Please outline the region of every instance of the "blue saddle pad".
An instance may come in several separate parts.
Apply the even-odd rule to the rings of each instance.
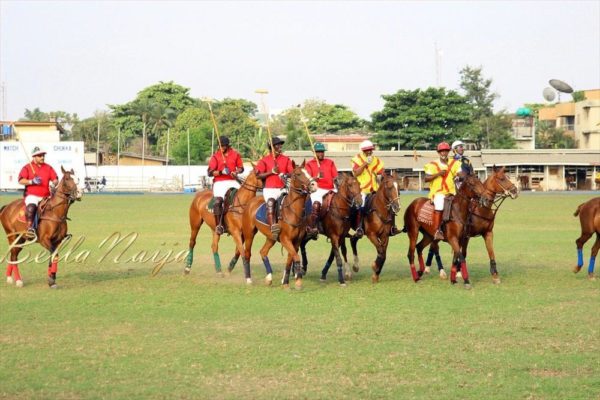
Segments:
[[[266,209],[266,203],[262,203],[257,210],[256,215],[256,220],[266,225],[267,224],[266,217],[267,216]]]

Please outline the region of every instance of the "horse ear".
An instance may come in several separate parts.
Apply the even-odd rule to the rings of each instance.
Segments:
[[[498,168],[494,163],[493,167],[493,171],[496,172],[498,171]]]
[[[296,168],[296,164],[294,160],[292,160],[292,166],[294,170]]]
[[[66,172],[62,164],[61,166],[61,172],[64,174]]]
[[[72,167],[69,172],[73,175],[75,175],[74,169]]]
[[[306,161],[304,158],[303,161],[301,165],[299,166],[302,168],[306,167],[305,166]]]

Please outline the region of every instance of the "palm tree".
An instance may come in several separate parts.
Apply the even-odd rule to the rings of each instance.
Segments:
[[[142,164],[144,163],[145,153],[147,145],[147,128],[151,120],[151,117],[155,108],[155,103],[148,99],[139,99],[141,100],[132,103],[130,109],[131,114],[134,115],[140,116],[142,123]]]

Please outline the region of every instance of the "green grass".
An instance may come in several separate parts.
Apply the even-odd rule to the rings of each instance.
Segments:
[[[335,267],[330,272],[328,284],[319,283],[319,273],[329,249],[323,238],[309,245],[309,272],[302,291],[263,286],[264,269],[257,254],[264,238],[257,237],[252,262],[254,285],[245,286],[240,262],[230,277],[215,277],[208,230],[201,229],[191,275],[182,276],[183,262],[167,263],[158,276],[151,278],[152,262],[127,261],[135,254],[186,250],[189,232],[187,217],[190,195],[88,196],[71,208],[70,233],[85,240],[59,268],[60,291],[47,289],[44,263],[28,263],[20,266],[26,285],[23,289],[0,284],[0,398],[181,398],[239,399],[278,398],[557,399],[599,399],[600,388],[599,281],[588,281],[584,270],[576,276],[570,271],[576,261],[575,240],[579,234],[579,220],[571,215],[577,206],[592,195],[529,194],[503,204],[495,225],[495,247],[502,284],[492,285],[485,246],[480,238],[472,239],[468,258],[474,288],[468,291],[430,275],[417,285],[412,282],[406,258],[407,236],[393,237],[379,285],[371,284],[369,267],[376,253],[365,239],[359,243],[362,268],[346,289],[337,286]],[[99,262],[106,250],[97,248],[102,240],[114,232],[140,234],[118,263],[114,253]],[[278,282],[284,260],[278,245],[270,253]],[[221,258],[227,266],[234,245],[227,236],[221,241]],[[448,245],[442,245],[443,259],[449,265]],[[402,195],[404,208],[414,196]],[[592,243],[585,247],[586,268]],[[0,195],[0,205],[14,198]],[[6,253],[6,243],[0,243],[0,256]]]

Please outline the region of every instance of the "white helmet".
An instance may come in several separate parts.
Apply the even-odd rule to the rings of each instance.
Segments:
[[[465,146],[464,142],[460,141],[461,140],[457,140],[452,143],[451,147],[453,150],[457,148],[455,147],[461,146]]]
[[[364,140],[360,145],[360,150],[365,151],[369,150],[373,150],[375,146],[374,145],[370,140]]]

